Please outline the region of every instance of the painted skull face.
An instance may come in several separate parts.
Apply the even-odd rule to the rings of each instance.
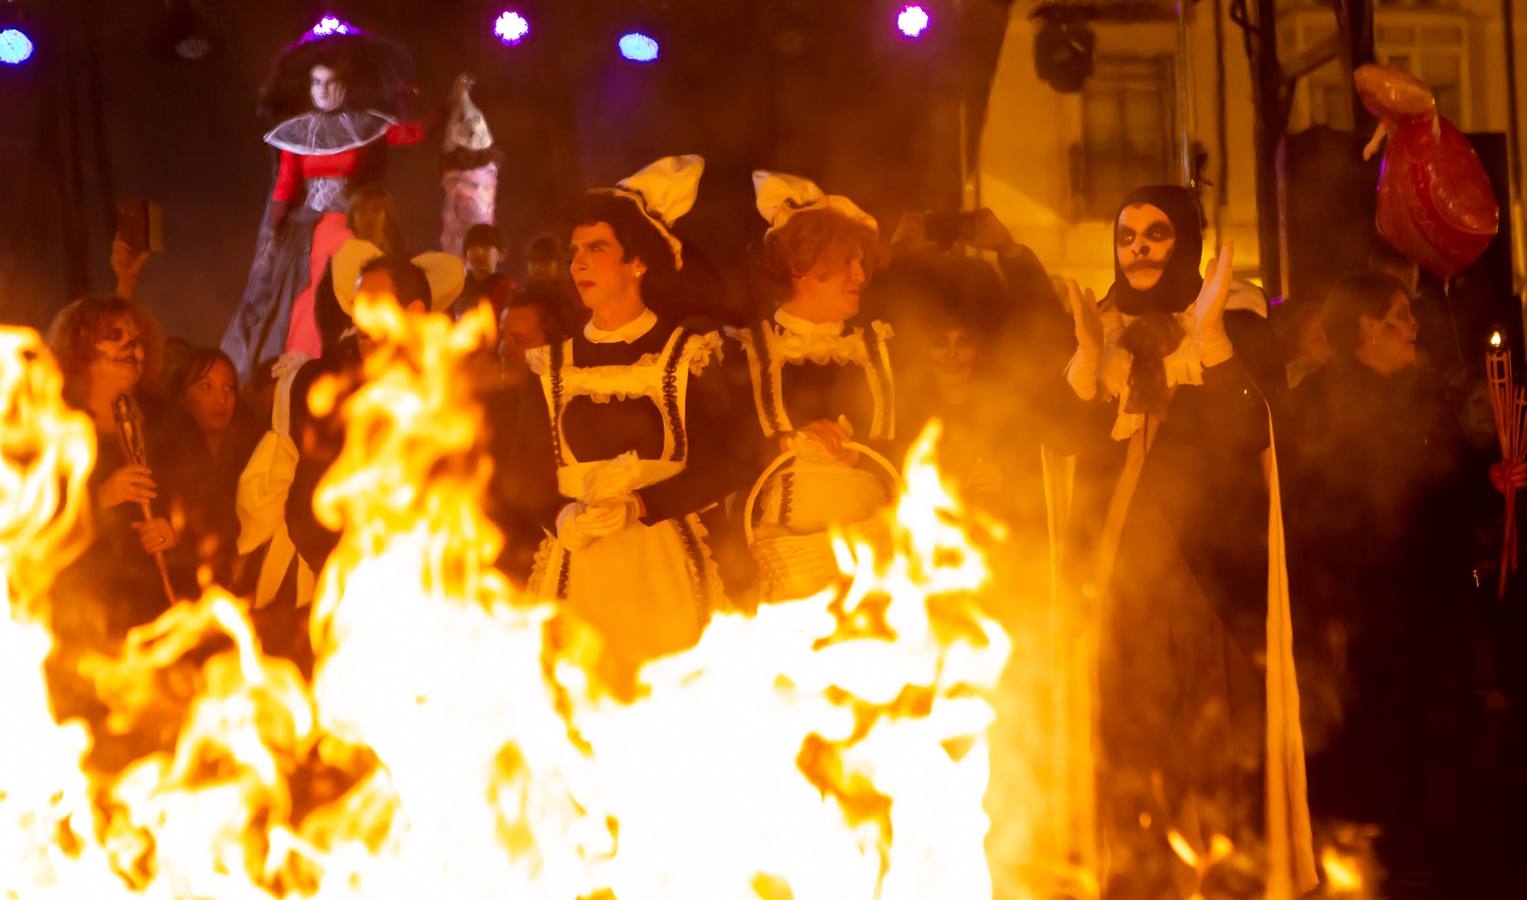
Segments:
[[[946,387],[967,382],[971,377],[977,352],[974,336],[963,328],[949,327],[935,333],[930,348],[932,369],[938,381]]]
[[[146,355],[138,327],[131,317],[122,315],[103,323],[94,346],[94,355],[89,366],[89,374],[92,382],[112,384],[122,390],[126,390],[136,385],[142,374]]]
[[[1176,241],[1176,232],[1167,214],[1153,204],[1130,205],[1121,210],[1116,229],[1116,256],[1119,267],[1132,288],[1138,291],[1149,291],[1159,282],[1173,252]]]
[[[346,89],[338,74],[327,66],[317,65],[310,71],[310,90],[312,103],[316,110],[329,112],[339,109],[345,100]]]

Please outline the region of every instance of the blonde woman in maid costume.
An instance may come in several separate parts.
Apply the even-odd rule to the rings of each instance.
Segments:
[[[762,269],[777,289],[779,305],[772,315],[730,335],[746,362],[757,426],[763,439],[752,473],[756,477],[782,450],[795,450],[795,458],[763,486],[755,516],[759,536],[817,534],[836,524],[851,525],[871,518],[890,501],[884,474],[860,466],[862,456],[846,444],[851,441],[884,450],[895,437],[894,379],[886,342],[893,334],[884,321],[857,322],[862,291],[879,258],[878,223],[846,197],[825,194],[816,184],[797,176],[759,171],[753,174],[758,210],[769,224],[762,246]]]
[[[530,368],[539,378],[549,432],[544,446],[555,466],[558,501],[552,533],[541,546],[528,585],[533,592],[558,599],[604,638],[601,672],[616,691],[629,690],[640,663],[694,645],[712,611],[725,603],[701,519],[731,488],[732,467],[725,462],[727,401],[725,373],[720,370],[721,338],[712,327],[695,320],[676,321],[664,307],[674,275],[682,263],[682,245],[669,229],[693,204],[704,162],[698,155],[663,158],[610,190],[590,191],[571,215],[570,275],[592,318],[582,331],[566,341],[527,352]]]

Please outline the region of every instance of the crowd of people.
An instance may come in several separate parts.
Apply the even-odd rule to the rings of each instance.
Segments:
[[[365,120],[340,131],[289,129],[251,283],[220,350],[166,339],[133,295],[143,260],[116,246],[117,296],[77,299],[56,316],[49,335],[72,403],[91,417],[99,436],[93,545],[65,575],[56,626],[64,645],[102,646],[214,582],[248,598],[267,648],[310,666],[304,607],[338,535],[313,514],[314,490],[343,445],[342,404],[314,404],[308,389],[324,375],[354,386],[372,340],[352,317],[358,294],[392,297],[403,309],[462,317],[488,306],[499,327],[495,362],[477,373],[495,474],[485,508],[508,537],[500,566],[526,594],[560,603],[604,638],[599,674],[628,697],[641,663],[694,644],[712,614],[810,595],[839,578],[826,533],[837,526],[874,538],[878,515],[896,496],[895,463],[929,420],[946,423],[938,462],[969,503],[1009,523],[1018,541],[1050,545],[1055,569],[1029,588],[1102,610],[1100,664],[1103,822],[1121,896],[1154,896],[1171,879],[1167,827],[1191,815],[1205,832],[1236,833],[1235,819],[1260,826],[1270,720],[1294,741],[1314,820],[1375,824],[1392,896],[1452,896],[1480,778],[1475,737],[1507,723],[1523,686],[1502,641],[1488,538],[1506,485],[1527,486],[1527,471],[1498,464],[1471,434],[1470,410],[1417,352],[1416,286],[1376,268],[1346,277],[1328,295],[1271,306],[1258,288],[1233,278],[1233,248],[1221,247],[1203,271],[1203,216],[1190,189],[1146,186],[1125,197],[1114,223],[1115,282],[1101,298],[1048,272],[988,209],[947,217],[909,213],[891,235],[851,200],[792,174],[754,173],[761,236],[749,250],[750,315],[722,322],[675,227],[701,190],[702,159],[664,158],[617,184],[572,198],[558,231],[530,242],[520,272],[505,272],[505,239],[490,223],[467,231],[461,256],[405,253],[396,210],[384,186],[358,174],[371,144],[408,138],[395,122]],[[312,73],[313,114],[340,113],[332,71]],[[140,410],[146,466],[124,437],[123,394]],[[1268,672],[1296,672],[1299,702],[1288,708]],[[1269,613],[1290,624],[1291,650],[1269,639]]]

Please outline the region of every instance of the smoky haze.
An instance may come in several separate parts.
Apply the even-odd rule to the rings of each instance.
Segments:
[[[904,209],[952,208],[959,199],[958,100],[965,96],[978,123],[1007,8],[996,0],[967,4],[968,28],[943,30],[918,43],[899,40],[884,4],[798,2],[622,4],[603,0],[518,4],[533,29],[522,45],[506,49],[491,34],[501,3],[422,4],[383,0],[317,5],[296,0],[199,3],[214,50],[201,61],[180,60],[167,45],[164,4],[58,0],[27,9],[38,50],[31,64],[0,72],[0,172],[8,186],[0,217],[0,320],[41,326],[74,295],[110,292],[109,252],[116,196],[163,203],[166,254],[149,262],[137,294],[171,336],[215,343],[243,288],[275,162],[255,110],[257,91],[275,55],[327,12],[401,41],[414,57],[420,116],[440,115],[457,72],[476,75],[474,94],[505,156],[496,207],[516,266],[524,242],[548,226],[567,197],[586,186],[609,183],[661,155],[692,151],[709,160],[698,203],[679,230],[700,254],[730,273],[763,226],[753,209],[748,172],[758,167],[797,171],[861,201],[889,230]],[[440,140],[433,133],[423,144],[389,153],[387,180],[396,195],[410,252],[433,249],[440,239]],[[623,31],[640,26],[661,40],[662,58],[644,67],[619,59],[614,42]],[[728,274],[723,307],[737,304],[738,287]]]

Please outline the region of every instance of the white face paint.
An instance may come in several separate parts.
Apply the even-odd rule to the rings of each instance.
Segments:
[[[1142,204],[1124,207],[1117,222],[1116,257],[1119,265],[1131,287],[1139,291],[1148,291],[1158,283],[1172,254],[1176,239],[1175,230],[1166,213],[1154,205]]]
[[[946,387],[963,384],[969,381],[977,354],[977,349],[973,336],[962,328],[949,327],[935,333],[930,346],[932,369],[939,382]]]
[[[346,91],[344,84],[339,80],[338,74],[326,66],[318,65],[311,70],[310,87],[311,99],[315,109],[326,112],[337,110],[344,102]]]
[[[130,316],[123,315],[104,322],[94,347],[94,355],[88,367],[88,373],[92,384],[107,385],[121,391],[129,390],[136,385],[142,375],[146,354],[137,325]]]

